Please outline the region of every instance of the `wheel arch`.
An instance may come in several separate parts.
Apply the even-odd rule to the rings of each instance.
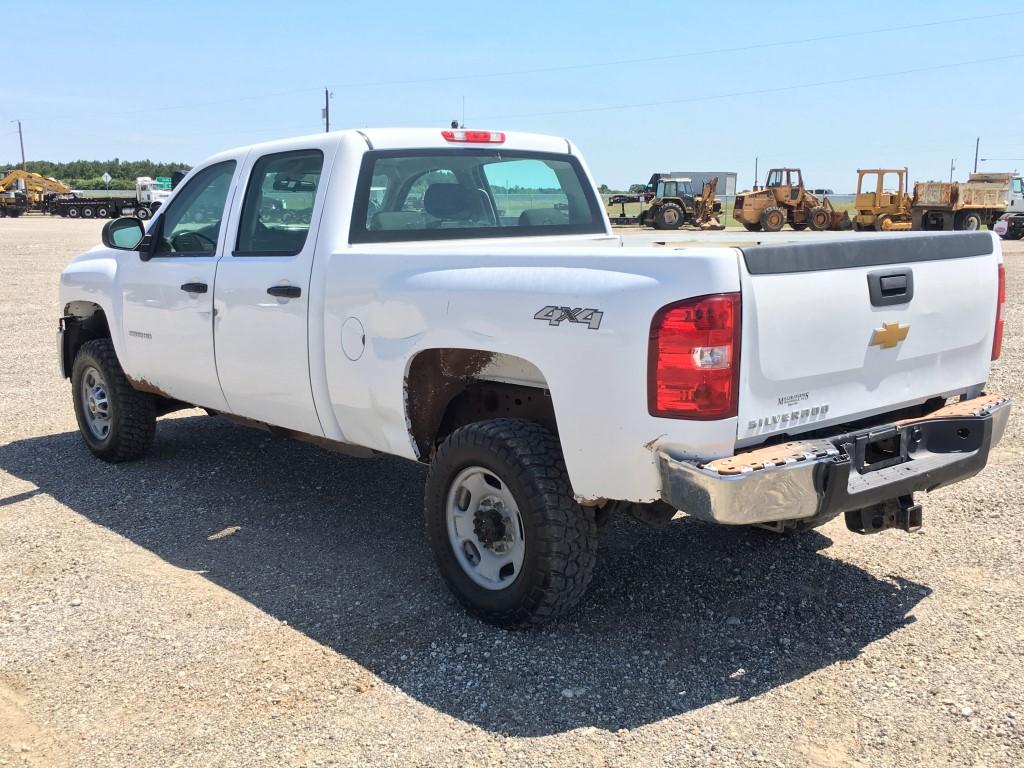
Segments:
[[[406,419],[411,440],[421,461],[429,460],[438,445],[455,430],[467,424],[494,418],[519,418],[541,424],[557,435],[555,412],[546,377],[536,365],[524,358],[510,354],[477,349],[445,347],[422,350],[412,357],[407,367],[405,382],[405,403]]]
[[[78,351],[87,341],[98,338],[112,338],[106,313],[100,305],[89,301],[77,300],[66,303],[61,321],[61,337],[59,365],[63,378],[70,378],[71,368]]]

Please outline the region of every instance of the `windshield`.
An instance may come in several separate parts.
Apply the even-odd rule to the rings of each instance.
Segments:
[[[380,151],[366,153],[357,189],[350,238],[352,243],[605,233],[600,206],[577,159],[569,155],[461,148],[455,149]]]

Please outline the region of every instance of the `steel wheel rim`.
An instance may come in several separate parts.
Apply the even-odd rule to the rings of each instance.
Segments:
[[[94,367],[90,366],[84,371],[81,381],[80,394],[83,417],[90,432],[97,440],[104,440],[109,435],[111,426],[111,411],[107,385],[101,373]]]
[[[479,466],[470,466],[459,472],[450,485],[446,500],[446,527],[453,554],[465,574],[477,585],[492,591],[507,589],[520,574],[525,556],[526,545],[521,513],[509,487],[496,473]]]

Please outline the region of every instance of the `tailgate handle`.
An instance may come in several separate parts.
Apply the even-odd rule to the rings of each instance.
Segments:
[[[877,307],[909,303],[913,297],[913,274],[911,268],[893,270],[881,270],[872,272],[867,275],[871,305]]]

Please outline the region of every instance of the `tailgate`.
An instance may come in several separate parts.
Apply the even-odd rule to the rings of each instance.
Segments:
[[[987,381],[995,326],[1000,254],[998,241],[989,233],[964,233],[895,235],[741,248],[742,313],[741,374],[739,401],[738,445],[751,444],[777,433],[797,433],[891,411],[939,396],[955,395]]]

